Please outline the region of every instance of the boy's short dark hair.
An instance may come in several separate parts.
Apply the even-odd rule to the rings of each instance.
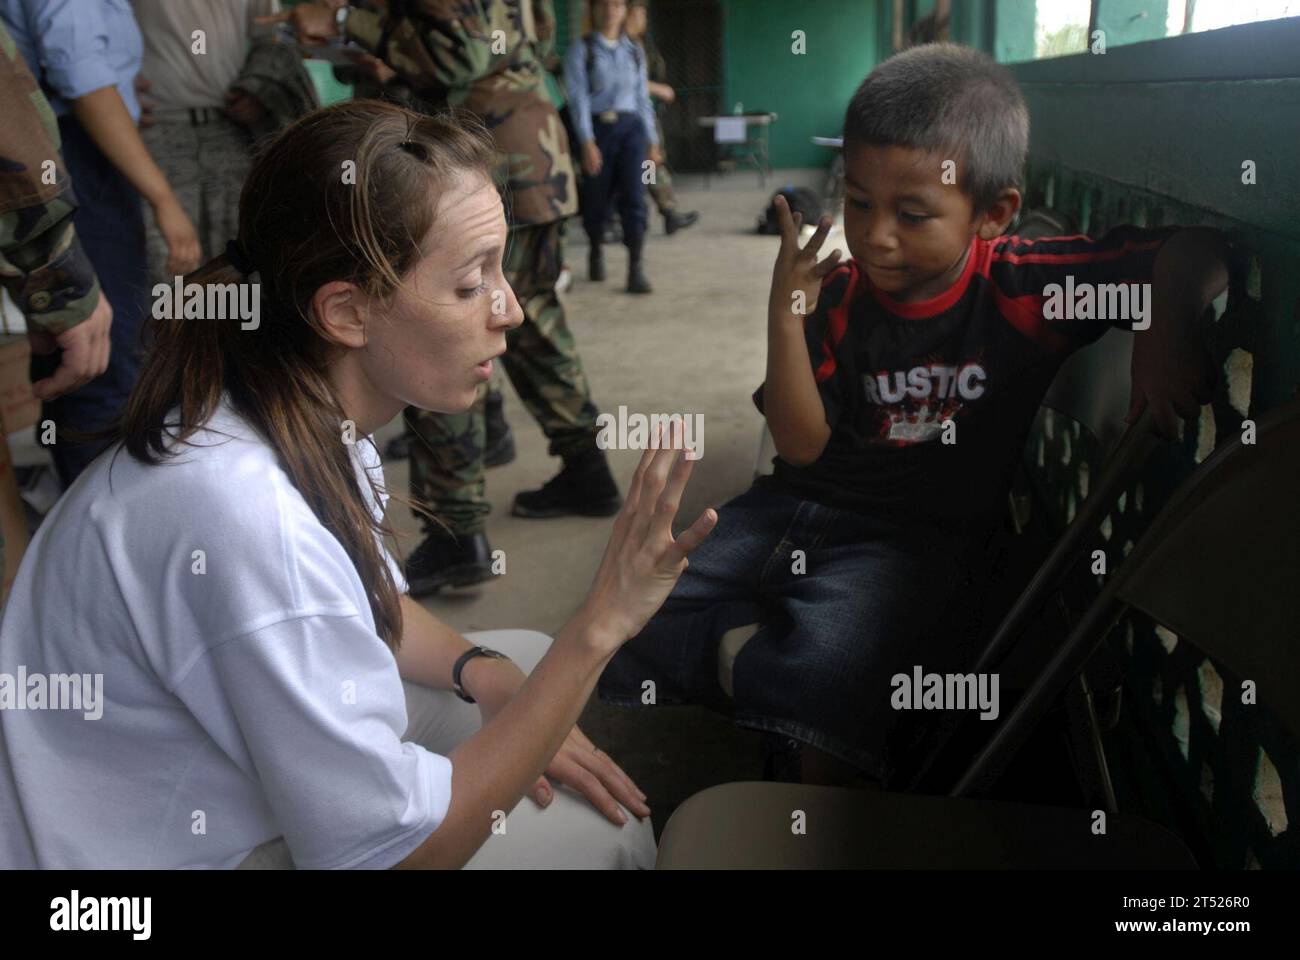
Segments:
[[[847,109],[844,127],[845,147],[852,143],[902,147],[940,153],[956,162],[957,182],[971,200],[976,215],[988,210],[1004,188],[1019,188],[1028,147],[1029,116],[1021,92],[1009,71],[982,51],[948,42],[915,46],[888,59],[875,68],[857,89]]]

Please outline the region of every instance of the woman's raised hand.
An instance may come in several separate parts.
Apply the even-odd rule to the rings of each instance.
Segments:
[[[590,627],[590,634],[603,652],[610,655],[639,632],[667,598],[688,563],[687,556],[704,540],[717,522],[717,512],[707,508],[691,526],[674,539],[671,528],[693,465],[682,448],[682,422],[676,417],[671,420],[669,436],[665,437],[662,430],[641,458],[625,502],[616,519],[607,548],[580,615]]]

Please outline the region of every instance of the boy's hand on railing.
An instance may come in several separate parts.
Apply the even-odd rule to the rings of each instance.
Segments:
[[[1227,288],[1230,250],[1223,233],[1208,227],[1186,227],[1163,242],[1152,266],[1150,327],[1136,330],[1132,360],[1132,398],[1126,422],[1133,424],[1148,406],[1156,434],[1165,439],[1177,439],[1180,419],[1193,420],[1199,416],[1201,405],[1210,401],[1219,373],[1208,352],[1198,323],[1209,305]]]
[[[579,618],[589,627],[587,634],[605,655],[612,655],[623,643],[637,635],[667,598],[687,565],[687,557],[705,538],[717,522],[717,512],[709,508],[686,530],[674,539],[671,528],[694,463],[683,455],[681,421],[672,421],[671,436],[658,435],[654,443],[661,449],[647,449],[642,457]]]
[[[1150,329],[1135,332],[1131,369],[1131,400],[1126,422],[1134,424],[1149,406],[1156,434],[1166,440],[1178,439],[1180,419],[1194,421],[1199,417],[1201,406],[1209,402],[1217,381],[1217,370],[1196,328],[1196,319],[1190,316],[1154,316]]]
[[[774,269],[769,302],[769,321],[776,322],[794,316],[801,319],[814,311],[818,301],[823,279],[838,266],[841,251],[837,248],[819,263],[817,256],[831,228],[832,217],[823,216],[815,233],[803,248],[799,247],[800,214],[792,214],[783,195],[779,194],[774,199],[781,232],[781,245]]]

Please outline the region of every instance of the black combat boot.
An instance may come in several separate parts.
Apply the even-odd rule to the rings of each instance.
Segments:
[[[594,243],[589,250],[589,280],[593,282],[601,282],[606,279],[606,275],[602,249],[599,243]]]
[[[622,500],[603,451],[595,447],[587,452],[565,460],[564,468],[539,490],[521,492],[515,497],[512,513],[517,516],[533,518],[546,518],[570,515],[601,517],[614,515],[621,508]]]
[[[498,390],[488,392],[486,400],[486,441],[484,455],[484,467],[493,467],[509,463],[515,459],[516,451],[512,431],[503,414],[503,396]]]
[[[486,581],[492,577],[490,544],[483,531],[452,537],[438,529],[427,536],[406,559],[404,570],[411,595],[417,597],[434,593],[445,586],[462,587]]]
[[[627,285],[627,292],[637,294],[647,294],[652,292],[652,288],[643,271],[642,262],[642,255],[643,241],[639,240],[632,244],[628,244],[629,258]]]
[[[682,214],[677,213],[674,209],[664,213],[665,231],[668,235],[672,235],[678,230],[687,228],[696,223],[699,217],[698,212],[693,211]]]

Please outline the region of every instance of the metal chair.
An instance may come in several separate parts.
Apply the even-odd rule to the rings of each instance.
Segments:
[[[1132,353],[1132,334],[1112,329],[1091,346],[1075,352],[1062,366],[1044,398],[1042,407],[1077,422],[1095,438],[1107,456],[1104,466],[1075,515],[1006,614],[971,669],[977,674],[991,671],[1004,661],[1025,629],[1054,594],[1095,537],[1103,521],[1158,442],[1148,413],[1126,429],[1127,391],[1113,389],[1117,374],[1127,379]],[[1089,689],[1081,672],[1077,679],[1081,700],[1089,714],[1084,738],[1091,745],[1106,808],[1116,810]],[[940,722],[928,759],[919,764],[908,785],[915,789],[955,727],[952,717]]]
[[[660,841],[658,868],[771,867],[1194,867],[1188,850],[1166,830],[1130,815],[1106,814],[1104,835],[1093,832],[1098,812],[971,800],[989,786],[1125,610],[1138,609],[1256,685],[1257,697],[1292,735],[1300,735],[1300,516],[1295,507],[1295,478],[1300,475],[1300,400],[1260,417],[1254,445],[1234,439],[1212,454],[1174,494],[1045,669],[946,798],[770,783],[731,783],[695,794],[673,814]],[[807,833],[796,832],[800,810]]]

